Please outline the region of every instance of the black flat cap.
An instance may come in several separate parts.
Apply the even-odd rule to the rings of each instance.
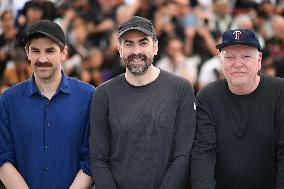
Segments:
[[[130,30],[137,30],[142,32],[149,36],[156,37],[156,32],[154,27],[151,21],[145,18],[137,16],[133,16],[132,18],[127,21],[123,23],[119,26],[118,34],[118,38],[122,38],[120,37],[126,32]]]
[[[31,24],[28,28],[28,29],[24,38],[24,42],[25,44],[32,39],[36,34],[40,34],[45,36],[49,38],[57,43],[61,45],[65,45],[66,44],[64,31],[62,29],[58,24],[52,21],[48,20],[41,20]]]

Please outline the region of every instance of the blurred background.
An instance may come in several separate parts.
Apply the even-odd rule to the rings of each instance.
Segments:
[[[135,15],[146,17],[152,21],[156,29],[159,42],[159,52],[153,61],[156,66],[188,79],[193,85],[196,92],[208,83],[219,79],[223,77],[218,56],[219,52],[214,46],[219,43],[222,32],[228,29],[243,28],[253,29],[258,35],[263,51],[262,72],[266,75],[284,77],[284,0],[49,0],[0,0],[0,94],[7,88],[30,77],[32,73],[30,65],[26,57],[22,41],[25,31],[30,24],[41,19],[53,20],[61,26],[66,34],[69,50],[67,61],[63,65],[64,72],[68,75],[79,79],[96,86],[124,72],[125,68],[121,63],[117,49],[117,31],[119,24]]]

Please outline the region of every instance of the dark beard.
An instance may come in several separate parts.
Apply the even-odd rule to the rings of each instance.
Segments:
[[[141,53],[137,54],[132,54],[127,57],[122,59],[128,69],[132,74],[136,76],[140,76],[144,74],[148,69],[151,65],[153,61],[153,57],[148,57],[145,55]],[[133,60],[137,60],[144,61],[144,64],[138,64],[132,63]]]

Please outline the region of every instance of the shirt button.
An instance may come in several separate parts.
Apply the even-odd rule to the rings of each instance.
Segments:
[[[45,145],[45,149],[48,149],[49,147],[49,145]]]
[[[47,127],[50,127],[50,124],[48,122]]]
[[[48,169],[50,168],[46,167],[45,166],[44,171],[48,171]]]

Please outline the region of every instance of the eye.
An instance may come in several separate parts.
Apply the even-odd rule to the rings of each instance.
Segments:
[[[228,55],[230,56],[225,56],[225,61],[230,62],[234,62],[235,60],[235,56],[234,56]]]
[[[123,44],[125,45],[123,46],[127,47],[131,47],[131,43],[127,42]]]
[[[144,40],[146,41],[142,41],[141,44],[143,46],[147,45],[148,43],[148,41]]]
[[[233,59],[235,57],[229,56],[224,57],[227,59]]]
[[[39,50],[33,49],[30,51],[33,53],[39,53]]]
[[[46,52],[48,53],[52,53],[56,51],[53,49],[48,50]]]
[[[244,55],[240,57],[243,59],[250,59],[252,57],[249,55]]]

